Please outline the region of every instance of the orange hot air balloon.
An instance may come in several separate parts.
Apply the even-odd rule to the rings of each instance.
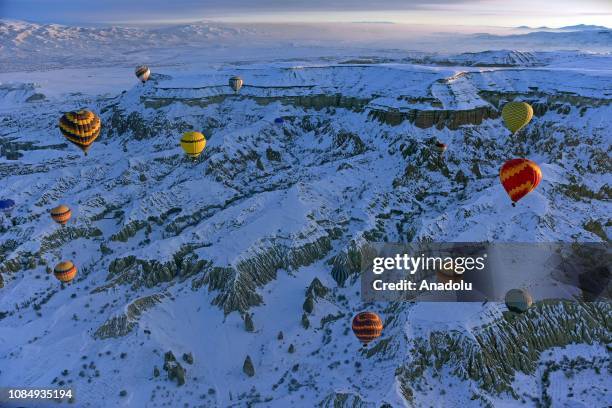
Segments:
[[[361,312],[354,317],[352,323],[352,329],[356,337],[365,345],[377,338],[382,334],[383,326],[382,321],[376,313],[372,312]]]
[[[64,261],[57,264],[54,269],[54,274],[56,278],[60,281],[64,283],[68,283],[74,279],[77,273],[77,269],[75,265],[70,261]]]
[[[536,188],[542,179],[542,173],[540,167],[535,163],[527,159],[518,158],[509,160],[501,167],[499,176],[501,183],[513,202],[513,205]]]
[[[53,220],[64,227],[71,217],[71,212],[70,208],[65,205],[60,205],[50,210],[50,214]]]

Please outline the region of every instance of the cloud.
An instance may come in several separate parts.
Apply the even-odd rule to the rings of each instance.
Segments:
[[[609,0],[582,0],[578,6],[574,0],[462,0],[179,0],[0,0],[1,17],[39,22],[83,23],[169,21],[190,21],[206,19],[253,21],[268,17],[268,21],[297,21],[301,18],[310,21],[318,20],[355,21],[374,19],[382,21],[411,20],[416,23],[425,16],[429,22],[440,20],[440,25],[449,20],[461,25],[473,17],[481,16],[478,22],[488,24],[507,24],[510,17],[516,20],[533,18],[544,19],[551,14],[574,18],[580,15],[591,16],[591,20],[604,18],[612,12],[612,6]]]
[[[36,21],[79,22],[119,21],[157,19],[161,18],[172,19],[191,17],[195,18],[218,17],[228,14],[233,15],[239,14],[243,15],[269,13],[330,12],[378,11],[385,10],[405,11],[430,9],[436,7],[453,6],[459,3],[475,3],[486,2],[491,0],[386,0],[382,1],[362,0],[198,0],[34,0],[0,0],[0,9],[4,5],[3,17]]]

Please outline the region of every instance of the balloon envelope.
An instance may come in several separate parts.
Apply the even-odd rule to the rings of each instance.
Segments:
[[[151,73],[150,69],[145,65],[140,65],[142,66],[138,66],[135,70],[135,74],[141,82],[145,83],[149,78]]]
[[[532,306],[533,302],[531,295],[524,289],[512,289],[508,291],[505,297],[505,302],[508,309],[514,312],[519,313],[524,313],[528,308]]]
[[[536,188],[542,179],[542,173],[540,168],[537,164],[530,160],[521,158],[516,158],[508,161],[501,167],[499,176],[502,184],[507,193],[513,202],[517,202]]]
[[[206,139],[202,133],[192,131],[184,133],[182,137],[180,142],[183,149],[187,156],[195,160],[201,154],[204,149],[206,145]]]
[[[509,102],[502,108],[502,117],[506,126],[513,134],[528,124],[531,120],[533,116],[533,108],[528,103],[522,102]]]
[[[67,221],[68,222],[71,217],[71,212],[70,208],[65,205],[60,205],[50,210],[50,214],[51,216],[54,221],[61,225],[66,225]]]
[[[72,281],[75,277],[77,273],[77,269],[75,265],[70,261],[64,261],[57,264],[54,269],[54,274],[56,278],[60,281],[64,283]]]
[[[383,326],[382,321],[376,313],[372,312],[361,312],[354,317],[352,323],[352,329],[356,337],[365,345],[377,338],[382,334]]]
[[[60,130],[66,139],[77,146],[86,154],[94,141],[96,140],[100,133],[101,129],[101,121],[99,117],[91,111],[85,110],[81,110],[79,111],[67,112],[59,119],[59,126]]]
[[[436,150],[441,153],[445,152],[447,148],[447,145],[443,143],[438,141],[435,145]]]
[[[229,79],[229,86],[235,91],[233,92],[238,92],[242,87],[244,83],[244,81],[238,76],[234,76]]]

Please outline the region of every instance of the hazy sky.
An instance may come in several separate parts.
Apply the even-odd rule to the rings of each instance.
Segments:
[[[200,20],[213,20],[237,22],[331,22],[380,21],[401,23],[435,25],[540,26],[544,25],[554,27],[582,23],[612,26],[612,0],[387,0],[383,1],[369,0],[0,0],[0,17],[40,22],[75,23],[97,24],[104,23],[182,22]]]

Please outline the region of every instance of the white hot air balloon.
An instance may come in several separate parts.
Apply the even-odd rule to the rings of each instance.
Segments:
[[[235,91],[233,92],[238,92],[242,87],[244,83],[244,81],[238,76],[232,76],[229,80],[229,86]]]
[[[141,65],[136,68],[135,73],[135,74],[142,83],[144,83],[149,79],[151,72],[149,68],[145,65]]]

